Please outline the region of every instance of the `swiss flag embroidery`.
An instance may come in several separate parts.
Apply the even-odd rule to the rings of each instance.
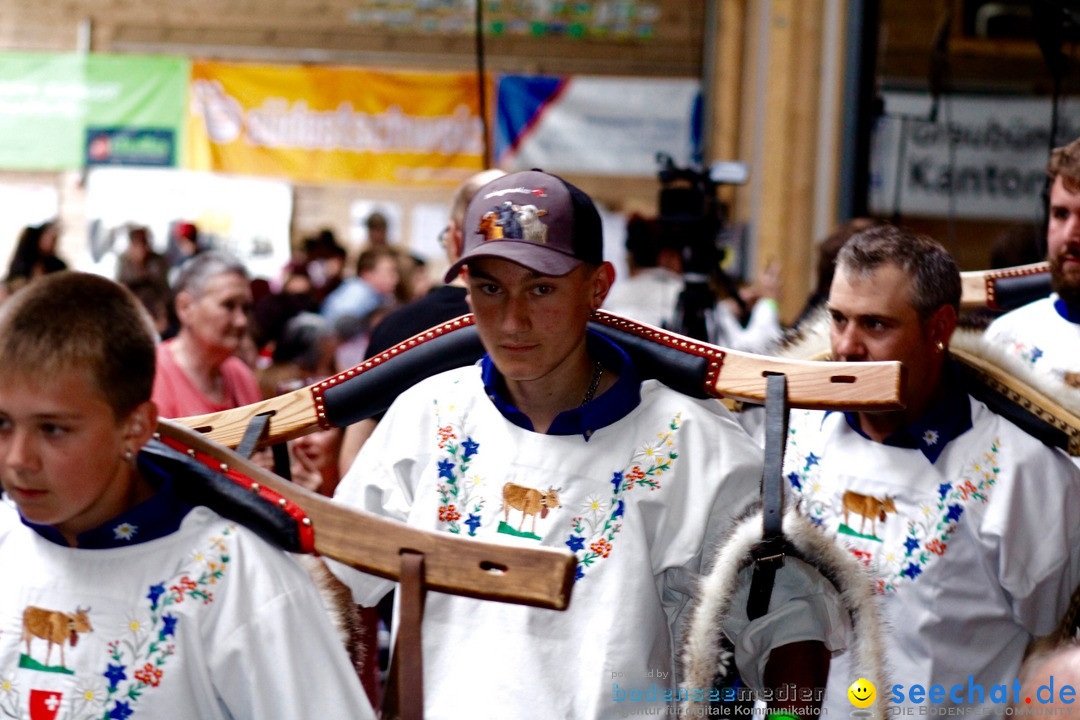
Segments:
[[[30,692],[29,705],[29,712],[31,720],[55,720],[61,705],[62,693],[48,690],[36,690],[32,689]]]

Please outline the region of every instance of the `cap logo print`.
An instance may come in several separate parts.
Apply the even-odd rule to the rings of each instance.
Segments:
[[[547,228],[540,219],[548,212],[533,205],[516,205],[509,201],[504,201],[481,216],[477,232],[483,235],[485,241],[505,239],[515,239],[540,244],[547,244]]]
[[[484,199],[489,199],[493,197],[500,197],[509,194],[530,194],[539,197],[546,197],[548,193],[542,188],[529,188],[519,187],[506,188],[499,190],[492,191],[484,195]]]

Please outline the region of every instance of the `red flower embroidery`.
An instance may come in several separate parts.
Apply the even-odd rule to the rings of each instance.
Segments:
[[[932,552],[940,556],[944,554],[947,547],[947,544],[936,538],[926,543],[926,548]]]
[[[858,560],[866,567],[870,567],[870,561],[872,556],[871,553],[852,549],[851,552],[855,557]]]
[[[182,602],[185,592],[191,592],[197,588],[197,583],[186,576],[183,576],[177,583],[169,588],[176,592],[176,602]]]
[[[456,511],[455,506],[451,504],[452,505],[444,506],[439,508],[439,520],[443,522],[450,522],[459,520],[461,516],[459,512]]]
[[[438,429],[439,442],[438,446],[440,449],[444,448],[445,444],[451,440],[456,439],[456,435],[453,431],[452,426],[448,425]]]
[[[153,687],[157,687],[163,675],[163,671],[148,662],[142,669],[135,671],[134,675],[135,679],[144,684]]]
[[[604,558],[608,557],[612,549],[611,543],[604,539],[600,539],[590,545],[590,550],[591,550],[598,555]]]
[[[976,492],[978,490],[970,480],[966,480],[963,485],[961,485],[959,489],[961,490],[963,498],[965,500],[969,498],[971,494]]]

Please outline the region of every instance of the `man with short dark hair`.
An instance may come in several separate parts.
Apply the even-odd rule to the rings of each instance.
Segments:
[[[1057,148],[1052,152],[1047,171],[1052,180],[1047,228],[1047,259],[1050,266],[1052,294],[1006,314],[992,323],[985,332],[987,338],[1036,371],[1072,387],[1080,388],[1080,138],[1065,146]]]
[[[1031,638],[1050,632],[1068,608],[1070,594],[1080,581],[1080,472],[1063,453],[1045,446],[970,396],[946,349],[957,322],[961,278],[955,262],[936,241],[889,226],[879,226],[853,236],[840,251],[828,301],[833,359],[840,361],[902,361],[906,368],[905,409],[886,413],[844,413],[795,410],[791,414],[784,471],[802,511],[866,566],[880,592],[885,619],[882,636],[901,704],[915,703],[914,686],[979,684],[986,688],[1014,680]],[[848,713],[847,688],[856,678],[843,656],[833,661],[825,706]],[[946,697],[945,705],[968,704],[966,696],[960,701]]]
[[[532,170],[499,178],[482,187],[467,208],[463,256],[446,273],[448,282],[464,269],[478,333],[487,353],[479,364],[434,376],[401,395],[381,421],[339,487],[336,500],[419,527],[514,546],[559,548],[576,554],[578,569],[571,607],[562,613],[442,595],[430,595],[424,608],[426,717],[577,718],[619,717],[643,709],[665,710],[664,692],[673,686],[674,648],[702,560],[702,550],[730,528],[732,518],[757,497],[762,454],[719,402],[690,399],[652,380],[641,382],[625,350],[587,328],[611,286],[615,270],[603,259],[600,216],[587,194],[555,176]],[[339,573],[362,605],[373,605],[393,584],[343,569]]]

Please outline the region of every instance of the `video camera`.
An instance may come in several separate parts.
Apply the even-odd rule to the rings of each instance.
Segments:
[[[663,246],[677,248],[681,255],[684,286],[675,311],[673,331],[709,342],[713,310],[716,300],[714,286],[723,287],[738,304],[744,316],[748,316],[748,310],[739,296],[735,282],[721,269],[727,251],[722,242],[722,234],[726,221],[727,206],[717,197],[717,187],[727,184],[742,184],[747,178],[746,165],[739,163],[714,163],[708,171],[676,166],[671,156],[659,153],[656,160],[662,165],[660,170],[659,213],[660,241]]]

